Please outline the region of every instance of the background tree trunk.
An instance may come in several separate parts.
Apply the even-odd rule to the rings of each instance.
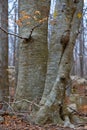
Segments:
[[[79,69],[80,73],[80,77],[84,77],[84,44],[83,39],[84,41],[83,35],[84,37],[83,32],[84,31],[83,29],[79,37],[79,58],[80,70]],[[82,27],[83,22],[83,20],[81,25]]]
[[[6,34],[2,31],[0,29],[0,101],[4,100],[2,101],[5,102],[3,101],[8,101],[9,89],[9,88],[8,85],[9,87],[8,80],[8,71],[7,73],[8,66],[8,38],[7,34]],[[0,5],[0,26],[6,29],[7,31],[8,23],[8,0],[1,0]]]

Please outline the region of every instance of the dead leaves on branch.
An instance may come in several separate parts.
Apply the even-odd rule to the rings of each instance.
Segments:
[[[26,25],[30,25],[32,22],[32,20],[37,23],[45,23],[43,22],[47,21],[48,18],[47,17],[41,18],[42,16],[41,17],[41,12],[37,10],[36,10],[33,15],[28,14],[24,11],[22,11],[20,12],[21,16],[20,17],[16,22],[17,25],[21,27],[22,26]]]

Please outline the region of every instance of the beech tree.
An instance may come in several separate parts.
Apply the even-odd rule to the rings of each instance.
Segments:
[[[49,14],[49,10],[50,4],[49,0],[41,1],[42,0],[35,1],[37,0],[30,1],[32,0],[20,0],[19,3],[20,8],[19,9],[20,17],[18,21],[17,22],[20,26],[20,35],[26,38],[29,38],[26,40],[27,39],[21,40],[19,42],[19,64],[18,69],[19,67],[18,74],[18,80],[15,98],[16,102],[17,101],[24,99],[33,100],[36,98],[41,98],[44,88],[46,74],[47,66],[47,59],[48,55],[47,40],[48,22],[47,20],[46,20]],[[16,108],[19,110],[27,110],[29,105],[28,104],[27,102],[21,102],[15,105],[15,110]],[[22,19],[24,19],[25,20],[21,22]],[[32,33],[32,37],[31,35]],[[44,21],[46,22],[43,22]]]
[[[40,102],[40,108],[39,110],[34,117],[33,121],[37,123],[44,124],[49,122],[60,123],[67,120],[68,120],[69,123],[70,114],[65,103],[66,90],[66,86],[70,78],[70,72],[72,65],[73,51],[73,47],[74,49],[76,39],[79,33],[79,29],[82,17],[83,7],[83,1],[81,0],[65,0],[61,1],[57,0],[55,6],[52,18],[49,22],[51,24],[52,28],[51,37],[48,50],[47,52],[47,23],[46,21],[43,25],[39,26],[32,32],[32,25],[35,26],[35,22],[33,21],[32,20],[32,24],[20,28],[20,34],[25,37],[29,36],[28,32],[31,31],[30,34],[32,33],[31,37],[29,37],[29,39],[22,40],[20,43],[19,52],[19,65],[18,82],[16,92],[15,100],[18,101],[24,99],[32,100],[38,96],[39,97],[43,96]],[[33,0],[32,2],[29,0],[20,0],[20,11],[26,10],[26,12],[32,15],[33,17],[33,15],[36,10],[40,11],[41,15],[39,15],[40,19],[48,16],[49,8],[49,0],[39,1],[41,0]],[[28,109],[28,104],[27,102],[23,100],[24,101],[13,106],[18,110],[24,110]],[[47,59],[48,57],[48,61],[47,63]],[[46,72],[47,69],[47,74]]]

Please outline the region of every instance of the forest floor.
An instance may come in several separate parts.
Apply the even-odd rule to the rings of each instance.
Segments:
[[[65,127],[58,125],[48,124],[50,125],[45,125],[41,126],[30,123],[24,120],[24,119],[14,115],[9,115],[8,113],[4,113],[2,116],[4,120],[4,122],[3,120],[0,124],[0,130],[87,130],[87,124],[86,123],[84,124],[80,124],[73,129],[71,128]]]
[[[0,118],[0,130],[73,130],[72,128],[61,126],[63,125],[59,125],[49,124],[41,126],[33,124],[30,122],[26,121],[26,115],[24,112],[24,116],[18,116],[15,114],[10,114],[9,112],[5,112],[2,114],[0,114],[1,115]],[[83,110],[80,112],[87,113],[87,102],[87,98],[84,96],[86,95],[87,97],[87,93],[84,95],[83,93],[86,92],[85,88],[87,88],[87,83],[84,82],[85,84],[84,86],[83,82],[84,80],[83,79],[81,80],[80,78],[79,82],[77,78],[77,81],[75,77],[75,81],[73,81],[74,86],[73,84],[74,87],[75,85],[74,89],[76,88],[77,91],[78,89],[79,97],[80,97],[83,95],[82,99],[84,100],[82,101],[86,101],[84,103],[86,102],[86,104],[83,104],[82,105],[81,109],[79,110]],[[15,89],[14,84],[14,74],[13,71],[10,77],[11,83],[10,83],[12,87],[8,90],[10,90],[10,94],[9,95],[14,98]],[[84,123],[76,125],[75,126],[74,130],[87,130],[87,124],[86,122],[83,124]],[[70,103],[69,99],[67,99],[67,102]],[[76,101],[77,99],[70,98]],[[81,82],[83,83],[78,83]],[[80,86],[79,88],[77,87]],[[13,73],[13,77],[12,75]],[[73,97],[75,97],[74,95]],[[85,97],[84,99],[83,97],[84,97]]]

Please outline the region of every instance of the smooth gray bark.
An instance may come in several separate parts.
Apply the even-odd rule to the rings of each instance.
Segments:
[[[53,15],[53,18],[49,20],[49,22],[51,25],[52,30],[51,35],[51,37],[48,50],[49,51],[48,56],[48,61],[47,74],[46,78],[45,87],[44,91],[43,96],[40,103],[43,104],[44,104],[44,103],[52,88],[57,76],[60,62],[61,61],[61,57],[63,54],[63,47],[61,43],[61,39],[63,39],[62,37],[63,35],[67,35],[67,34],[70,29],[72,19],[74,11],[74,10],[71,9],[73,8],[69,9],[68,8],[70,7],[67,7],[67,8],[68,10],[65,10],[64,14],[62,11],[62,7],[64,2],[66,3],[66,6],[70,6],[67,4],[70,4],[66,1],[57,1],[54,3],[56,3],[54,9],[54,11],[52,15]],[[56,24],[51,24],[53,22]],[[68,11],[69,11],[71,12],[69,13]],[[53,6],[52,4],[51,6]],[[68,17],[70,18],[67,18]]]
[[[42,124],[47,123],[47,122],[49,119],[51,120],[55,118],[56,116],[60,116],[60,117],[62,120],[61,116],[62,116],[61,114],[63,114],[63,118],[64,116],[66,121],[67,117],[65,117],[69,114],[66,108],[65,101],[64,102],[65,97],[66,85],[69,79],[70,72],[72,63],[73,51],[73,50],[75,43],[79,30],[80,25],[82,16],[83,5],[83,1],[79,1],[78,3],[73,3],[73,1],[63,0],[65,1],[56,1],[56,4],[54,12],[56,9],[58,13],[56,16],[56,21],[57,21],[56,25],[60,28],[56,28],[56,33],[54,34],[55,36],[52,42],[54,42],[54,44],[56,47],[56,42],[60,47],[59,51],[58,49],[57,52],[57,59],[55,60],[59,60],[57,62],[58,67],[56,67],[56,74],[53,86],[48,86],[45,88],[44,95],[44,100],[42,96],[43,105],[44,104],[37,113],[36,119],[35,121]],[[63,2],[65,3],[66,7],[64,11],[58,9],[61,9],[57,7],[62,6]],[[66,50],[62,51],[61,39],[64,46],[65,42],[66,41],[67,41],[66,43],[65,49]],[[52,51],[52,54],[56,55],[55,54],[54,48],[51,48],[55,46],[52,46],[51,47],[49,51]],[[59,115],[51,115],[56,111],[58,111]],[[58,123],[60,122],[59,117],[57,117],[56,123]],[[68,35],[63,33],[66,32],[69,31]],[[81,17],[78,17],[78,14],[81,14]],[[61,108],[62,110],[63,108],[62,113],[60,113]],[[54,62],[50,62],[51,65]],[[69,39],[67,40],[67,35]],[[55,41],[56,37],[58,39]],[[51,57],[52,58],[51,54],[49,57]],[[58,59],[58,55],[59,53],[59,57]],[[50,91],[49,89],[48,87],[50,87]],[[48,75],[47,75],[48,77],[50,76]],[[52,44],[51,42],[50,45]],[[62,104],[62,109],[61,107]],[[57,37],[56,35],[57,33]],[[56,57],[52,57],[54,58]],[[48,64],[49,65],[49,61]],[[49,70],[49,66],[48,67]],[[51,82],[53,82],[52,80]]]
[[[47,41],[48,23],[48,21],[45,21],[41,26],[36,28],[33,32],[32,37],[30,41],[20,41],[19,50],[19,55],[18,80],[15,99],[17,101],[24,99],[31,100],[31,101],[37,98],[38,98],[38,102],[39,101],[42,95],[44,88],[46,74],[47,66],[47,60],[48,54]],[[24,11],[29,15],[33,17],[34,17],[36,11],[40,11],[39,20],[44,18],[48,17],[50,4],[49,0],[43,1],[39,0],[35,1],[37,0],[30,1],[32,0],[20,0],[19,2],[20,8],[20,12],[23,11]],[[25,37],[28,37],[31,30],[34,25],[35,27],[37,23],[38,22],[32,19],[31,19],[30,23],[32,24],[21,27],[20,28],[20,34]],[[28,109],[29,105],[27,102],[22,102],[15,105],[15,108],[18,110],[23,110]]]

